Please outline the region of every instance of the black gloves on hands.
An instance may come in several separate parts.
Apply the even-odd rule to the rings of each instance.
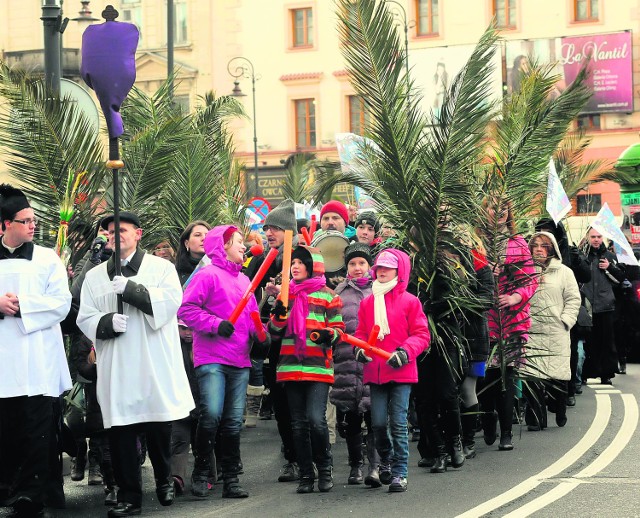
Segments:
[[[281,321],[285,321],[287,318],[287,309],[281,300],[277,300],[274,306],[271,311],[271,315],[273,315],[277,320]]]
[[[218,326],[218,335],[227,338],[231,336],[235,330],[234,325],[230,322],[227,320],[222,320]]]
[[[333,332],[328,329],[322,329],[312,332],[318,335],[310,340],[315,343],[324,347],[330,347],[332,339],[334,338]]]
[[[390,358],[385,362],[394,369],[398,369],[409,363],[408,353],[402,348],[397,348]]]
[[[373,359],[367,355],[364,349],[357,347],[355,347],[355,352],[354,352],[356,360],[364,364],[371,362]]]

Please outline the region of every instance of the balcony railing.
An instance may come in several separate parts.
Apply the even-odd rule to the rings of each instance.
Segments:
[[[44,73],[44,49],[38,49],[34,50],[16,51],[2,52],[2,60],[11,68],[17,68],[33,74],[40,74]],[[62,52],[62,77],[75,77],[79,76],[80,62],[80,49],[74,48],[65,48]]]

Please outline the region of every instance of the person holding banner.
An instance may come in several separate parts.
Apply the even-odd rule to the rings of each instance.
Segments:
[[[293,438],[300,474],[298,493],[310,493],[314,491],[315,474],[313,464],[315,463],[318,473],[318,489],[322,492],[330,491],[333,486],[332,470],[333,466],[326,415],[329,388],[334,381],[333,349],[340,337],[339,331],[345,330],[341,314],[342,303],[340,297],[326,286],[326,282],[323,258],[317,249],[299,245],[292,253],[289,311],[282,301],[285,289],[280,295],[273,310],[270,329],[283,336],[276,381],[284,384],[291,414]],[[317,338],[310,337],[315,331]]]
[[[591,335],[586,344],[586,356],[582,373],[583,379],[599,377],[603,385],[611,385],[618,367],[618,361],[616,347],[614,339],[615,299],[613,285],[621,283],[624,279],[624,273],[618,266],[614,254],[607,251],[602,234],[594,228],[590,228],[586,237],[587,241],[587,258],[591,271],[591,280],[582,286],[582,291],[591,304],[593,325]]]
[[[358,314],[358,325],[355,336],[366,341],[374,325],[380,325],[377,346],[392,354],[387,361],[376,355],[368,356],[362,348],[354,350],[356,359],[365,364],[363,371],[364,384],[370,384],[371,398],[371,418],[376,447],[380,456],[379,477],[381,482],[389,486],[389,492],[404,492],[407,488],[408,459],[409,451],[407,420],[411,387],[418,379],[416,358],[430,346],[430,336],[427,319],[419,299],[406,291],[411,271],[410,257],[398,249],[387,249],[379,254],[373,268],[374,282],[372,286],[372,294],[362,301]]]
[[[224,498],[247,498],[249,493],[240,485],[238,477],[240,469],[240,435],[251,366],[250,354],[252,337],[257,335],[250,313],[259,309],[252,293],[246,306],[233,324],[231,316],[250,284],[248,277],[241,273],[246,248],[243,237],[238,228],[232,225],[216,226],[206,234],[203,248],[212,263],[197,271],[186,289],[178,315],[193,331],[193,359],[200,396],[195,449],[195,464],[191,480],[193,496],[204,498],[208,496],[208,479],[211,468],[211,455],[219,432]],[[268,336],[260,345],[268,347]]]

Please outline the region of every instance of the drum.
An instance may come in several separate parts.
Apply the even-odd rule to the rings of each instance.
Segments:
[[[326,231],[317,231],[314,236],[311,246],[319,249],[324,259],[325,271],[330,274],[338,271],[344,267],[344,250],[349,245],[349,241],[341,232],[332,230]]]

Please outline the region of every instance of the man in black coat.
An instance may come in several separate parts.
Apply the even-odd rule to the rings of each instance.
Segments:
[[[587,238],[589,245],[587,257],[591,272],[591,280],[582,286],[582,291],[591,304],[593,324],[591,339],[587,343],[586,357],[583,369],[583,380],[592,377],[600,377],[602,384],[612,385],[611,379],[615,376],[618,366],[616,346],[614,340],[615,297],[613,287],[624,280],[624,272],[617,266],[615,255],[607,251],[602,235],[596,229],[590,228]]]

